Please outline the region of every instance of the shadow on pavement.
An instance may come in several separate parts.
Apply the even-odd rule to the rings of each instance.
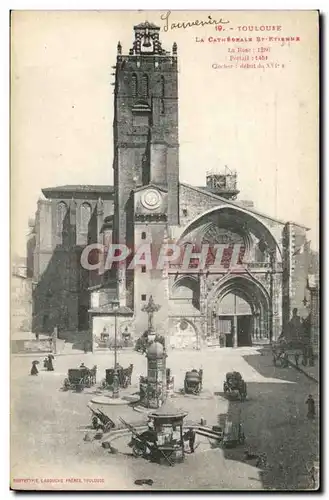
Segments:
[[[299,374],[292,368],[277,368],[272,365],[272,359],[271,355],[263,356],[259,354],[242,356],[246,361],[265,378],[277,379],[275,381],[265,382],[247,382],[248,398],[244,403],[228,399],[229,405],[227,414],[218,415],[218,424],[223,427],[223,422],[228,415],[235,422],[242,421],[246,438],[245,444],[231,449],[223,448],[225,459],[237,461],[258,467],[262,488],[266,490],[307,490],[312,489],[311,468],[319,459],[319,427],[317,418],[312,421],[307,418],[307,407],[305,402],[310,390],[315,397],[319,389],[315,384]],[[252,450],[255,455],[266,454],[265,464],[257,464],[257,458],[246,460],[246,450]]]
[[[278,379],[289,382],[297,382],[300,376],[295,368],[290,366],[286,368],[279,367],[275,367],[273,362],[273,358],[271,354],[268,350],[259,350],[259,354],[249,355],[243,355],[242,358],[253,368],[262,376],[268,378]]]

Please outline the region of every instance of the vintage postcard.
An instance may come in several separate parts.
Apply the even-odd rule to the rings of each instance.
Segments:
[[[318,490],[320,483],[319,448],[319,221],[319,15],[318,11],[12,11],[11,21],[11,488],[15,490],[200,490],[281,491]]]

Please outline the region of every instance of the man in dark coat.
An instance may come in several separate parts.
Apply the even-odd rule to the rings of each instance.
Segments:
[[[300,342],[302,335],[302,324],[300,316],[298,316],[298,309],[294,307],[292,317],[288,324],[289,336],[288,342],[293,343]]]
[[[54,371],[53,362],[53,357],[52,355],[48,355],[47,364],[47,371]]]
[[[184,440],[188,440],[189,442],[190,452],[193,453],[194,453],[194,447],[196,436],[196,434],[193,428],[189,428],[187,432],[183,435]]]
[[[307,406],[308,404],[308,409],[307,416],[308,418],[313,419],[315,416],[315,402],[312,396],[313,395],[309,395],[307,400],[306,401]]]

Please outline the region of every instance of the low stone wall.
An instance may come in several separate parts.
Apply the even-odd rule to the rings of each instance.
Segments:
[[[21,354],[36,353],[34,354],[43,353],[49,353],[53,352],[53,347],[51,338],[46,337],[38,340],[34,339],[21,339],[11,340],[11,354]],[[65,347],[65,341],[63,340],[57,339],[56,344],[56,350],[55,354],[63,354]]]
[[[31,352],[32,353],[47,353],[52,352],[52,348],[51,341],[47,339],[32,340],[28,339],[29,340],[20,339],[11,341],[11,354],[27,353]]]

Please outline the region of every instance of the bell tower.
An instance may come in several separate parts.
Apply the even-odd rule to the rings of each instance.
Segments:
[[[133,218],[131,196],[134,190],[150,184],[168,192],[167,217],[167,225],[177,225],[179,216],[178,198],[179,180],[178,110],[178,97],[177,44],[173,44],[171,53],[163,50],[159,36],[160,28],[148,22],[134,26],[134,43],[126,56],[119,41],[117,48],[117,57],[115,69],[114,114],[114,160],[113,164],[116,199],[114,228],[115,240],[120,243],[129,243],[130,222]]]

